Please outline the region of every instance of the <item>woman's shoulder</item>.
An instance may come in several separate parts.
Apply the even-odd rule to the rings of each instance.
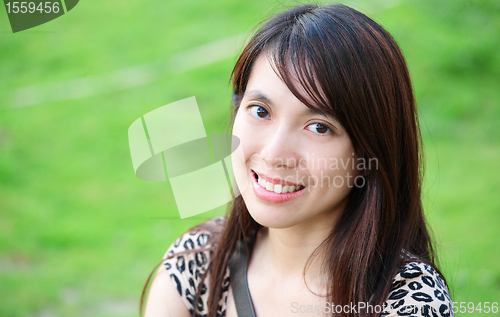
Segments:
[[[394,277],[388,299],[385,304],[384,311],[381,316],[412,316],[447,317],[454,316],[452,307],[453,303],[447,286],[444,279],[438,271],[430,265],[419,261],[415,259],[405,264]]]
[[[218,233],[224,225],[225,221],[225,217],[217,217],[206,221],[194,227],[176,239],[168,249],[163,258],[163,264],[189,312],[193,312],[195,296],[199,288],[201,288],[200,294],[201,298],[198,301],[198,311],[202,316],[207,312],[208,292],[208,276],[204,276],[208,268],[209,260],[213,253],[213,246]]]

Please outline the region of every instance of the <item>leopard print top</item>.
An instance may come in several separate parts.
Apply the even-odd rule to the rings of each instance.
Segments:
[[[393,279],[391,291],[387,300],[383,306],[380,317],[406,316],[439,317],[453,317],[452,301],[447,286],[442,277],[429,265],[417,261],[406,264]],[[200,300],[196,304],[200,313],[196,314],[197,317],[206,317],[208,309],[208,287],[206,283],[200,283],[203,274],[207,268],[209,259],[214,252],[206,249],[211,246],[210,241],[210,232],[203,230],[193,230],[182,235],[171,245],[165,254],[163,264],[168,272],[188,310],[193,314],[194,304],[194,297],[198,287],[202,287]],[[223,293],[219,303],[217,317],[224,317],[226,313],[226,307],[229,288],[229,269],[227,269],[223,284]],[[221,225],[224,221],[223,217],[218,217],[211,220]],[[354,306],[354,312],[362,308]],[[178,254],[188,250],[194,251]]]

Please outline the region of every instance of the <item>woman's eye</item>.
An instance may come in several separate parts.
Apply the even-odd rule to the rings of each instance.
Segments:
[[[255,117],[264,118],[268,117],[269,115],[268,111],[263,107],[255,105],[252,105],[250,109],[251,112]]]
[[[310,130],[319,134],[325,134],[331,131],[331,129],[327,126],[323,124],[319,123],[315,123],[308,126],[309,130]]]

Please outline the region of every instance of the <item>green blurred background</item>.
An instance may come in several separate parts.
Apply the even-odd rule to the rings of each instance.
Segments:
[[[128,146],[127,131],[130,124],[142,115],[165,104],[196,95],[207,133],[225,133],[228,122],[230,89],[228,79],[236,57],[226,46],[219,54],[229,57],[212,60],[199,52],[183,60],[179,54],[212,42],[248,32],[264,17],[291,2],[281,1],[176,0],[152,1],[98,1],[82,0],[70,13],[36,28],[12,34],[5,9],[0,12],[0,316],[98,316],[137,316],[139,299],[145,280],[173,239],[202,218],[179,219],[170,184],[141,181],[135,177]],[[500,178],[500,88],[500,1],[435,0],[365,1],[347,3],[372,17],[392,33],[406,56],[415,88],[425,146],[426,164],[424,203],[429,222],[436,238],[442,266],[455,302],[500,302]],[[203,217],[223,213],[225,208],[218,208]]]

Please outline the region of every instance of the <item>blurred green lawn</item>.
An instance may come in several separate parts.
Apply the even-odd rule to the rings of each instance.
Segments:
[[[127,131],[130,124],[142,115],[165,104],[195,95],[208,133],[225,133],[228,120],[230,91],[228,81],[235,57],[181,73],[166,71],[153,82],[125,90],[105,92],[92,96],[15,108],[14,95],[18,88],[104,74],[127,67],[166,59],[176,53],[226,37],[247,32],[281,1],[104,1],[82,1],[72,11],[60,18],[30,30],[12,34],[4,9],[0,12],[0,316],[137,316],[139,296],[147,276],[176,236],[201,219],[197,218],[179,219],[169,183],[142,182],[134,176],[128,145]],[[426,153],[426,170],[424,202],[429,222],[435,234],[443,268],[456,302],[500,302],[500,194],[500,106],[500,5],[498,1],[430,0],[372,2],[367,0],[349,3],[385,26],[397,40],[407,58],[416,93]],[[223,207],[209,213],[223,213]]]

